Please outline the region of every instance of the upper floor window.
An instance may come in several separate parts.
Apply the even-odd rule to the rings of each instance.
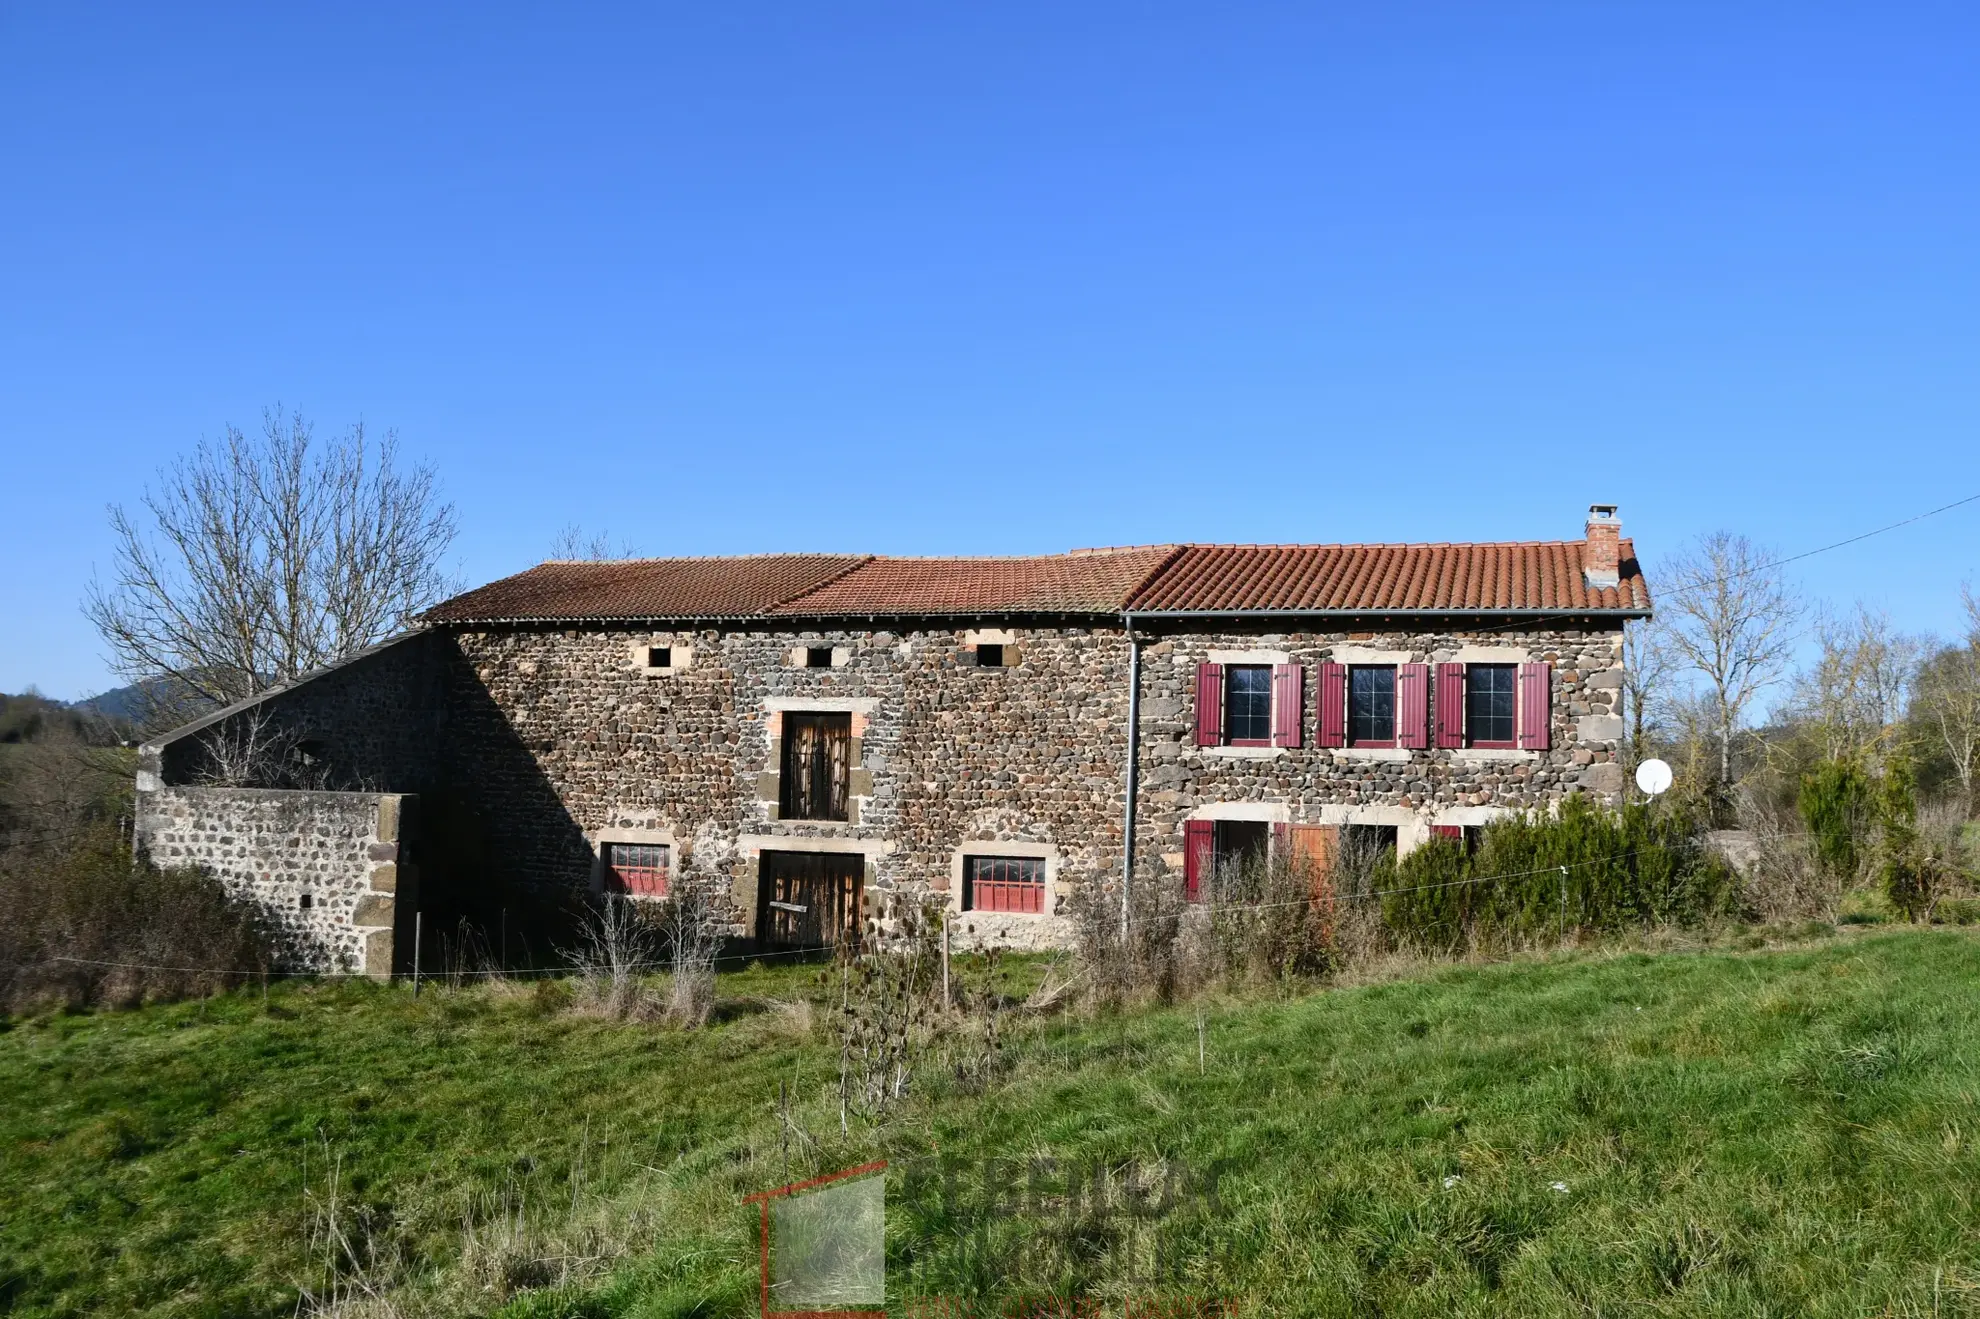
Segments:
[[[669,848],[663,844],[609,842],[602,845],[606,891],[644,897],[666,897],[669,891]]]
[[[1242,746],[1270,746],[1272,731],[1272,668],[1264,665],[1233,665],[1226,668],[1225,708],[1225,731],[1227,744]]]
[[[1552,666],[1546,662],[1502,663],[1470,663],[1450,661],[1436,665],[1436,747],[1458,749],[1466,747],[1542,751],[1552,749]]]
[[[1396,743],[1396,669],[1393,665],[1370,666],[1350,666],[1348,677],[1348,741],[1350,745],[1393,747]]]
[[[647,650],[647,667],[652,668],[668,668],[672,666],[672,648],[668,646],[650,646]]]
[[[1485,748],[1514,748],[1516,735],[1516,666],[1511,664],[1472,664],[1467,666],[1465,699],[1468,740],[1471,746]]]
[[[1198,665],[1196,691],[1196,741],[1198,746],[1300,747],[1303,715],[1304,670],[1297,664],[1225,664],[1212,662]]]
[[[851,747],[851,713],[784,713],[783,718],[783,749],[780,783],[780,818],[790,820],[846,821],[848,817]]]
[[[980,667],[1005,667],[1005,646],[999,643],[979,643],[975,648],[975,662]]]
[[[831,647],[807,647],[805,651],[805,667],[812,668],[831,668],[833,664],[833,652]]]

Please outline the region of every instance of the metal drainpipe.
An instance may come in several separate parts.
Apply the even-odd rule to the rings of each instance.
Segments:
[[[1124,948],[1128,940],[1130,903],[1134,865],[1138,783],[1139,707],[1139,649],[1131,614],[1123,613],[1124,624],[1130,649],[1127,760],[1125,785],[1123,874],[1121,908],[1121,937]]]

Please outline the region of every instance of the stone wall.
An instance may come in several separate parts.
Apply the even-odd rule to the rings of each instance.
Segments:
[[[970,630],[719,631],[509,630],[458,634],[460,682],[447,749],[463,782],[471,778],[499,852],[527,884],[578,887],[591,882],[598,839],[613,835],[671,842],[678,865],[729,887],[739,934],[754,922],[756,864],[765,849],[857,851],[865,855],[869,893],[910,890],[951,897],[960,854],[1008,849],[1051,858],[1056,917],[979,917],[976,923],[1024,947],[1064,940],[1071,930],[1065,914],[1076,890],[1119,883],[1127,709],[1128,647],[1119,629],[1050,627],[999,631],[1018,662],[1008,669],[973,666]],[[1181,821],[1195,816],[1393,824],[1404,849],[1428,836],[1431,823],[1476,824],[1509,809],[1543,808],[1574,791],[1612,802],[1620,796],[1619,633],[1565,629],[1516,633],[1483,629],[1448,633],[1199,633],[1159,636],[1144,644],[1138,868],[1179,867]],[[1329,659],[1370,662],[1539,659],[1554,667],[1552,751],[1317,750],[1312,666]],[[1214,653],[1272,653],[1307,666],[1304,750],[1194,747],[1194,667]],[[853,715],[852,819],[833,824],[777,818],[783,715],[822,708]],[[797,660],[811,647],[833,651],[832,668],[800,668]],[[655,671],[641,662],[648,646],[668,646],[675,664]]]
[[[1121,628],[1033,623],[992,629],[664,629],[515,627],[437,631],[372,651],[272,698],[268,706],[311,739],[338,775],[371,788],[428,795],[435,890],[518,889],[562,895],[596,884],[602,840],[669,844],[679,875],[727,890],[736,934],[754,930],[759,863],[765,850],[854,852],[863,856],[868,896],[911,891],[954,902],[963,853],[1020,854],[1047,860],[1053,915],[971,917],[973,925],[1025,947],[1067,940],[1075,895],[1119,886],[1130,656]],[[1620,632],[1606,628],[1503,631],[1481,626],[1471,631],[1144,632],[1137,874],[1155,877],[1180,866],[1182,824],[1189,817],[1393,825],[1403,849],[1428,836],[1432,823],[1478,824],[1505,810],[1543,808],[1576,791],[1614,802],[1621,795]],[[1315,664],[1447,661],[1546,661],[1554,669],[1551,751],[1316,749]],[[353,848],[398,841],[325,822],[329,835],[283,830],[254,793],[193,797],[184,785],[197,766],[194,738],[166,744],[142,811],[148,821],[191,819],[153,837],[203,863],[227,862],[247,885],[289,885],[270,897],[294,919],[299,892],[334,835]],[[1303,749],[1195,747],[1193,702],[1196,665],[1237,655],[1306,665]],[[852,716],[851,818],[839,824],[778,818],[784,717],[822,709]],[[326,915],[301,924],[336,954],[370,959],[370,941]],[[330,911],[356,907],[373,890],[352,861]],[[976,642],[1004,644],[1011,667],[976,667]],[[456,856],[461,813],[472,815],[473,857]],[[278,839],[297,839],[309,858],[277,864]],[[340,794],[272,793],[268,798],[337,799]],[[831,654],[829,667],[807,667],[811,649]]]
[[[356,971],[383,977],[393,972],[398,892],[416,881],[408,849],[415,799],[402,795],[198,787],[162,787],[138,794],[138,835],[154,860],[164,868],[198,867],[221,878],[231,890],[256,900],[280,939],[280,969]]]
[[[1165,635],[1143,647],[1142,737],[1136,866],[1139,874],[1157,874],[1182,868],[1182,823],[1192,817],[1394,826],[1403,852],[1428,838],[1431,824],[1477,825],[1508,811],[1549,808],[1573,792],[1611,805],[1622,799],[1621,640],[1619,631],[1568,629],[1513,631],[1480,629],[1471,631],[1226,633]],[[1327,749],[1314,746],[1318,701],[1314,667],[1323,662],[1435,664],[1451,660],[1496,663],[1545,662],[1553,668],[1550,751],[1447,749]],[[1196,747],[1194,707],[1197,666],[1235,653],[1260,661],[1294,662],[1305,666],[1302,748]]]
[[[947,893],[956,856],[970,844],[1010,841],[1049,846],[1062,888],[1118,870],[1128,654],[1121,633],[1080,629],[1026,632],[1016,668],[977,668],[964,631],[732,631],[508,630],[457,634],[462,663],[447,749],[458,778],[471,781],[495,848],[527,883],[572,886],[590,882],[597,839],[608,831],[673,842],[677,864],[728,886],[739,933],[754,922],[756,869],[763,850],[844,850],[865,854],[869,895],[906,888]],[[809,708],[851,712],[854,744],[850,820],[840,824],[778,818],[783,715]],[[801,668],[792,655],[813,647],[834,650],[833,668]],[[639,657],[654,645],[670,646],[676,665],[649,671]]]
[[[263,696],[244,708],[196,723],[145,749],[145,768],[160,784],[185,785],[206,780],[208,740],[255,717],[267,721],[267,734],[305,752],[308,763],[284,767],[316,781],[301,786],[382,792],[417,792],[429,787],[439,764],[437,753],[445,738],[447,710],[445,676],[452,649],[445,633],[419,632],[388,641]]]

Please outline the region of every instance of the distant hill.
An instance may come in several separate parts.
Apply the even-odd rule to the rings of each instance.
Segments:
[[[132,725],[128,718],[108,710],[99,710],[80,703],[72,705],[31,692],[15,695],[0,693],[0,745],[17,744],[41,741],[52,736],[70,736],[93,744],[112,745],[131,737]]]

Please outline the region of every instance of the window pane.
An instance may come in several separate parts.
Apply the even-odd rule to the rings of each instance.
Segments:
[[[1042,914],[1044,910],[1045,861],[1041,858],[967,857],[965,861],[965,882],[963,904],[964,910]]]
[[[604,849],[606,872],[606,886],[609,891],[652,897],[664,897],[669,892],[668,847],[656,844],[608,843]]]
[[[1272,672],[1270,666],[1232,666],[1226,672],[1226,738],[1231,742],[1269,742],[1271,737],[1271,718]]]
[[[1390,742],[1395,738],[1394,722],[1395,669],[1391,666],[1351,667],[1349,689],[1349,738],[1350,742]]]
[[[1473,743],[1512,743],[1515,739],[1515,692],[1516,670],[1513,665],[1470,665],[1467,669],[1467,721],[1469,737]]]

